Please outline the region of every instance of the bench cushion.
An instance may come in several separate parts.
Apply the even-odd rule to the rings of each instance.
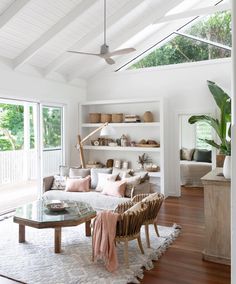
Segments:
[[[87,192],[68,192],[57,190],[50,190],[46,192],[45,192],[43,196],[43,197],[48,199],[49,200],[61,200],[80,201],[85,202],[90,204],[94,209],[98,211],[101,210],[114,210],[117,206],[117,205],[122,203],[125,202],[130,201],[130,198],[122,197],[121,198],[117,197],[104,195],[98,192],[93,191]]]

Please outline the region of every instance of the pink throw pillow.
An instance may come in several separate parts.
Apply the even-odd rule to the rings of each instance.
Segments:
[[[74,192],[86,192],[90,191],[89,187],[90,183],[90,176],[87,176],[87,177],[79,179],[74,179],[68,178],[66,181],[66,187],[65,191]]]
[[[118,197],[124,197],[124,195],[126,187],[126,182],[122,181],[107,181],[103,188],[102,194]]]

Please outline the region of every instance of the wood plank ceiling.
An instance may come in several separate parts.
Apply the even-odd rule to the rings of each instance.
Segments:
[[[124,55],[115,58],[117,64],[109,66],[100,58],[67,53],[68,49],[98,53],[103,42],[103,0],[0,0],[0,61],[7,62],[11,68],[20,71],[26,66],[36,69],[41,76],[48,77],[58,74],[69,83],[78,78],[87,79],[104,70],[112,72],[162,38],[176,29],[194,16],[182,19],[178,17],[178,13],[204,7],[208,9],[215,4],[216,0],[142,0],[107,0],[107,40],[111,50],[122,47],[135,47],[137,51],[133,54]],[[171,15],[172,21],[165,21]]]

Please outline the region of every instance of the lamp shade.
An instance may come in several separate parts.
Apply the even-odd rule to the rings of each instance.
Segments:
[[[111,136],[115,135],[115,131],[114,128],[109,125],[107,125],[101,129],[100,136],[104,137],[107,136]]]

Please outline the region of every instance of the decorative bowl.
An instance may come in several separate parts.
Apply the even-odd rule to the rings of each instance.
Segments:
[[[69,208],[68,204],[66,202],[59,200],[52,200],[50,201],[49,201],[45,204],[48,210],[49,209],[51,211],[57,212],[59,211],[63,211],[67,209],[68,208]]]

